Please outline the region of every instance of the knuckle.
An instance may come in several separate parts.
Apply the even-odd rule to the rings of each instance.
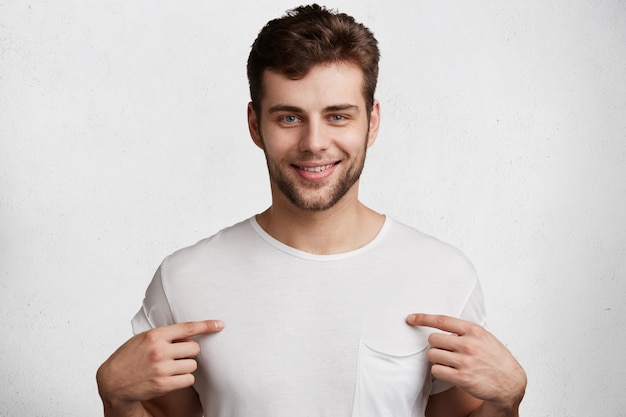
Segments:
[[[485,336],[487,332],[482,326],[476,324],[472,324],[474,325],[470,326],[469,330],[467,333],[474,337],[481,338]]]
[[[447,323],[447,318],[444,316],[441,315],[437,316],[435,320],[438,325],[443,326]]]
[[[471,373],[464,371],[459,371],[457,377],[458,377],[459,385],[464,386],[469,386],[472,380],[472,376]]]
[[[463,370],[472,369],[473,365],[473,361],[470,357],[464,356],[459,359],[459,369]],[[460,372],[464,372],[466,371],[462,371]]]
[[[169,391],[169,386],[168,379],[164,377],[158,377],[153,379],[152,384],[154,388],[155,391],[160,392],[165,392]]]
[[[156,348],[149,349],[147,353],[147,356],[150,362],[160,362],[165,359],[165,354],[163,350],[155,347]]]
[[[166,375],[165,372],[164,366],[160,364],[156,364],[152,366],[152,374],[153,374],[155,378],[160,378]]]
[[[151,344],[155,343],[161,340],[162,338],[161,332],[160,332],[159,328],[155,328],[147,331],[144,334],[145,341]]]
[[[473,356],[477,354],[481,351],[480,345],[475,342],[471,341],[467,341],[465,344],[464,349],[467,354],[471,356]]]
[[[186,322],[181,324],[184,332],[189,335],[190,335],[194,334],[195,330],[195,323],[191,322]]]

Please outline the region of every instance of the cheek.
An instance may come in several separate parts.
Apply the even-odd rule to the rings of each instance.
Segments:
[[[265,128],[261,130],[261,139],[263,143],[265,152],[272,155],[283,155],[287,153],[292,152],[297,148],[297,138],[295,130],[288,132],[283,131],[279,129]]]
[[[266,152],[273,155],[277,155],[282,154],[288,151],[289,147],[285,145],[285,142],[280,140],[274,137],[263,136],[264,148]]]

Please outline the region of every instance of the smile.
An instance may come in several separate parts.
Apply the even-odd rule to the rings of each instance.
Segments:
[[[336,164],[330,164],[326,165],[311,167],[298,166],[298,168],[308,172],[320,172],[325,171],[333,167]]]

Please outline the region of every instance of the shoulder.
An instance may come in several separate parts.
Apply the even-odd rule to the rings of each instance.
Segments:
[[[451,244],[417,230],[401,223],[395,222],[389,233],[389,240],[393,242],[396,251],[403,255],[400,261],[401,267],[413,270],[427,281],[419,281],[420,290],[429,289],[429,302],[433,303],[432,311],[465,319],[476,323],[483,324],[486,316],[482,291],[477,272],[474,266],[467,256],[459,249]]]
[[[420,231],[413,227],[390,218],[391,222],[385,241],[387,245],[391,245],[394,249],[408,255],[415,256],[415,260],[428,260],[435,263],[462,268],[474,268],[467,257],[460,249],[449,243]]]
[[[478,274],[473,264],[463,252],[455,246],[397,221],[393,221],[388,230],[383,243],[382,260],[391,260],[395,270],[407,271],[408,275],[414,275],[421,286],[426,282],[431,286],[433,291],[444,288],[447,294],[453,292],[458,293],[462,299],[479,283]]]
[[[180,249],[165,258],[162,264],[161,268],[169,272],[174,271],[181,272],[187,269],[215,262],[237,253],[253,243],[256,234],[250,223],[250,219],[247,219],[223,229],[211,236],[201,240],[193,245]]]

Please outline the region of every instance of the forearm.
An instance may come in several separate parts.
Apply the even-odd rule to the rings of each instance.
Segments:
[[[137,401],[129,403],[117,403],[107,400],[103,398],[104,413],[104,417],[158,417],[149,412],[143,405],[141,402]]]
[[[116,394],[116,390],[111,389],[111,384],[107,377],[107,361],[97,370],[96,379],[98,387],[98,391],[103,405],[104,417],[160,417],[149,412],[144,406],[141,401],[120,398],[120,396]]]
[[[467,417],[519,417],[519,408],[525,394],[527,382],[526,373],[516,361],[516,372],[512,372],[508,375],[515,375],[514,382],[507,387],[502,389],[500,395],[492,400],[484,400],[482,404],[473,412]]]
[[[508,405],[503,405],[488,401],[484,401],[479,408],[478,408],[467,417],[519,417],[519,407],[521,400],[520,400]]]

